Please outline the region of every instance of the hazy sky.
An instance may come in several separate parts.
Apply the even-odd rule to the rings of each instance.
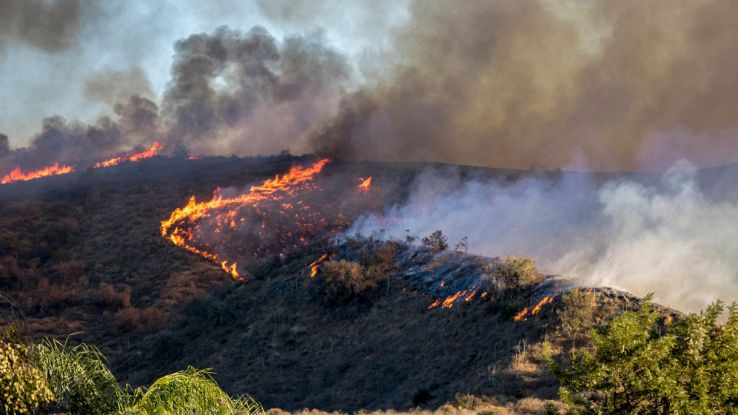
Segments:
[[[247,31],[257,24],[263,26],[279,40],[286,34],[323,30],[330,45],[353,58],[360,58],[361,51],[381,47],[391,26],[405,18],[406,1],[347,1],[305,3],[263,0],[224,0],[203,2],[195,0],[141,0],[88,2],[35,0],[0,0],[1,26],[7,20],[19,27],[17,31],[0,29],[0,116],[0,132],[9,136],[11,147],[25,146],[34,133],[40,130],[42,117],[57,115],[70,119],[90,120],[110,109],[110,104],[85,95],[85,82],[97,74],[108,71],[128,71],[140,67],[156,98],[160,97],[170,76],[174,42],[195,33],[211,32],[219,26],[226,25],[233,29]],[[17,33],[34,25],[54,36],[53,26],[68,25],[66,44],[52,47],[25,39]],[[76,10],[75,17],[61,16],[56,21],[35,16],[29,21],[23,22],[24,8],[44,3],[62,3]],[[368,6],[378,4],[390,14],[368,12]],[[9,10],[13,10],[16,16],[10,16]]]

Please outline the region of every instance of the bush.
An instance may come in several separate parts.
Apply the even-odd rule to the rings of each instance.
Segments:
[[[0,339],[0,414],[34,414],[38,408],[52,401],[54,396],[43,373],[33,365],[32,353],[30,348],[24,344],[12,342],[7,339]]]
[[[421,239],[423,244],[423,245],[431,249],[435,254],[448,248],[447,237],[443,234],[441,230],[436,230],[429,235]]]
[[[561,295],[560,307],[557,311],[557,315],[560,321],[560,325],[563,332],[569,335],[576,336],[582,334],[587,329],[591,327],[595,308],[595,298],[591,291],[576,288]]]
[[[529,258],[522,258],[509,256],[502,262],[495,263],[485,271],[490,274],[500,288],[505,289],[525,288],[540,283],[545,278],[537,269],[533,260]]]
[[[377,287],[379,282],[387,276],[376,266],[372,266],[366,268],[357,262],[342,260],[338,261],[329,261],[324,263],[321,268],[324,276],[325,284],[325,293],[328,298],[337,302],[345,302],[351,299],[364,294],[366,291]]]
[[[576,413],[619,414],[702,414],[738,412],[738,308],[735,304],[728,308],[727,322],[721,326],[716,323],[725,309],[720,302],[711,305],[704,311],[664,327],[659,314],[650,310],[649,297],[636,312],[623,312],[610,323],[592,332],[592,350],[572,352],[566,365],[560,365],[548,354],[552,369],[561,382],[560,396]]]

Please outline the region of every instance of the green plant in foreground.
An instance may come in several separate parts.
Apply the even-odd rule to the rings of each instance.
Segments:
[[[44,373],[54,393],[56,406],[62,410],[81,415],[111,413],[117,410],[126,399],[126,393],[120,387],[114,376],[106,366],[104,357],[96,347],[81,344],[73,346],[54,340],[48,339],[34,346],[37,367]]]
[[[30,414],[35,412],[37,408],[50,402],[53,398],[53,394],[43,374],[33,364],[31,350],[25,344],[14,342],[4,339],[0,339],[0,414]]]
[[[264,412],[260,404],[249,396],[233,399],[218,386],[211,376],[211,372],[204,370],[198,370],[191,367],[183,371],[161,377],[130,407],[122,410],[120,414],[141,415],[232,415],[256,415]]]
[[[725,308],[719,301],[698,314],[692,314],[682,320],[665,326],[659,314],[649,310],[649,296],[637,312],[623,312],[609,324],[593,331],[591,350],[572,352],[565,366],[553,361],[549,348],[548,356],[553,370],[561,382],[560,394],[563,401],[569,404],[575,413],[590,414],[719,414],[738,413],[738,306],[729,306],[726,324],[716,324]]]

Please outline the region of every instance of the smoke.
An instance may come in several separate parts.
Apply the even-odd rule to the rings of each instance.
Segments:
[[[7,156],[10,152],[8,137],[4,134],[0,134],[0,160],[1,160]]]
[[[349,232],[369,233],[383,229],[391,236],[403,238],[407,231],[422,236],[441,228],[448,236],[451,245],[467,236],[471,252],[489,256],[515,255],[533,257],[544,271],[578,279],[582,284],[611,286],[641,295],[654,292],[658,302],[692,312],[719,298],[730,301],[738,298],[738,230],[738,201],[723,194],[715,194],[700,182],[699,172],[689,163],[679,162],[661,176],[616,178],[602,182],[600,177],[582,173],[565,173],[555,177],[525,177],[513,182],[484,179],[462,180],[459,175],[447,170],[428,170],[417,179],[407,203],[393,207],[382,215],[365,216],[356,221]],[[731,195],[737,190],[733,182]]]
[[[527,168],[534,166],[553,168],[565,167],[576,153],[583,156],[594,170],[632,169],[656,170],[666,168],[679,158],[687,158],[701,166],[736,161],[737,125],[734,109],[738,103],[738,55],[732,52],[738,37],[738,3],[731,0],[671,1],[608,0],[596,2],[532,0],[471,0],[452,5],[442,0],[415,0],[411,5],[409,22],[396,30],[392,49],[386,52],[384,65],[361,94],[348,97],[339,116],[314,133],[312,141],[317,149],[355,159],[402,160],[413,159],[502,167]],[[641,157],[647,144],[650,150],[648,158]]]
[[[73,162],[109,157],[138,145],[146,145],[156,139],[163,141],[166,149],[184,148],[195,154],[273,154],[285,149],[295,152],[308,152],[306,133],[333,116],[351,76],[351,70],[340,54],[327,46],[322,32],[287,37],[280,43],[260,26],[246,33],[222,27],[210,34],[193,35],[176,42],[172,78],[163,96],[161,109],[151,98],[151,89],[145,74],[138,69],[101,71],[89,78],[85,87],[85,93],[89,99],[111,104],[112,112],[90,124],[64,121],[61,117],[49,117],[43,121],[42,131],[33,137],[29,146],[11,152],[3,167],[9,170],[19,165],[25,168],[35,168],[50,162]]]
[[[340,54],[325,45],[323,35],[319,32],[306,35],[287,37],[280,45],[264,28],[256,27],[245,34],[222,26],[211,34],[193,35],[175,44],[176,53],[172,70],[173,78],[164,96],[163,107],[168,129],[168,140],[183,144],[195,153],[234,153],[241,154],[274,153],[284,149],[295,151],[308,151],[305,141],[305,133],[334,115],[350,75],[349,67]]]
[[[42,130],[32,138],[31,144],[27,147],[9,151],[4,158],[0,157],[0,167],[8,171],[19,165],[26,169],[36,169],[58,162],[62,164],[74,164],[81,161],[98,161],[149,141],[158,134],[157,105],[144,97],[133,96],[126,102],[115,105],[115,117],[102,116],[90,125],[77,121],[69,121],[57,116],[45,118],[42,122]],[[0,156],[2,155],[3,140],[7,150],[7,138],[0,140]]]
[[[81,20],[81,5],[79,0],[57,0],[53,1],[35,0],[0,0],[0,52],[10,42],[19,41],[47,52],[58,52],[67,48],[71,45],[79,32]]]

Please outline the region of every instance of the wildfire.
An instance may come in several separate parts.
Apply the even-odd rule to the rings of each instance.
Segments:
[[[93,168],[98,168],[109,167],[117,165],[124,161],[137,162],[141,160],[153,157],[157,155],[163,148],[163,144],[157,141],[154,141],[150,148],[135,154],[127,155],[126,154],[96,163],[93,166]]]
[[[466,302],[471,302],[475,298],[476,298],[479,290],[475,288],[471,288],[473,289],[462,290],[455,293],[446,297],[441,299],[437,299],[427,307],[431,309],[438,307],[444,308],[448,309],[453,307],[456,303],[461,301]],[[480,298],[486,298],[489,292],[485,291],[480,295]],[[442,282],[441,288],[446,285]]]
[[[329,254],[327,253],[323,253],[317,260],[312,262],[309,266],[310,270],[310,277],[312,278],[316,276],[321,265],[329,258]]]
[[[193,234],[193,229],[199,230],[204,219],[214,219],[214,233],[219,234],[226,228],[237,228],[245,219],[239,216],[240,210],[244,208],[258,208],[259,202],[270,201],[280,201],[289,196],[293,196],[297,190],[306,185],[322,170],[329,160],[323,159],[308,167],[295,166],[282,176],[278,175],[272,179],[268,179],[260,185],[251,186],[248,193],[229,198],[223,197],[218,188],[209,201],[198,202],[193,195],[184,207],[176,209],[171,213],[170,217],[161,223],[161,234],[176,245],[217,263],[234,279],[244,279],[244,275],[240,273],[236,262],[222,257],[228,254],[218,253],[198,247]],[[303,211],[303,202],[300,200],[295,203],[294,210]],[[295,229],[285,230],[287,237],[293,237]],[[280,202],[281,207],[286,210],[291,210],[292,206],[284,207],[285,202]],[[265,222],[261,222],[259,228],[267,228]],[[303,237],[297,236],[298,241],[304,241]]]
[[[5,176],[0,180],[0,184],[5,184],[22,181],[27,181],[49,176],[68,174],[74,171],[74,168],[70,166],[60,166],[57,162],[54,165],[46,167],[42,169],[25,173],[18,167]]]
[[[542,307],[545,305],[553,302],[553,297],[546,296],[540,301],[530,310],[526,307],[522,310],[516,315],[514,316],[513,321],[526,321],[530,317],[536,314],[541,311]]]
[[[372,177],[370,176],[366,178],[359,178],[360,185],[359,183],[358,188],[359,192],[365,192],[369,191],[372,183]]]

